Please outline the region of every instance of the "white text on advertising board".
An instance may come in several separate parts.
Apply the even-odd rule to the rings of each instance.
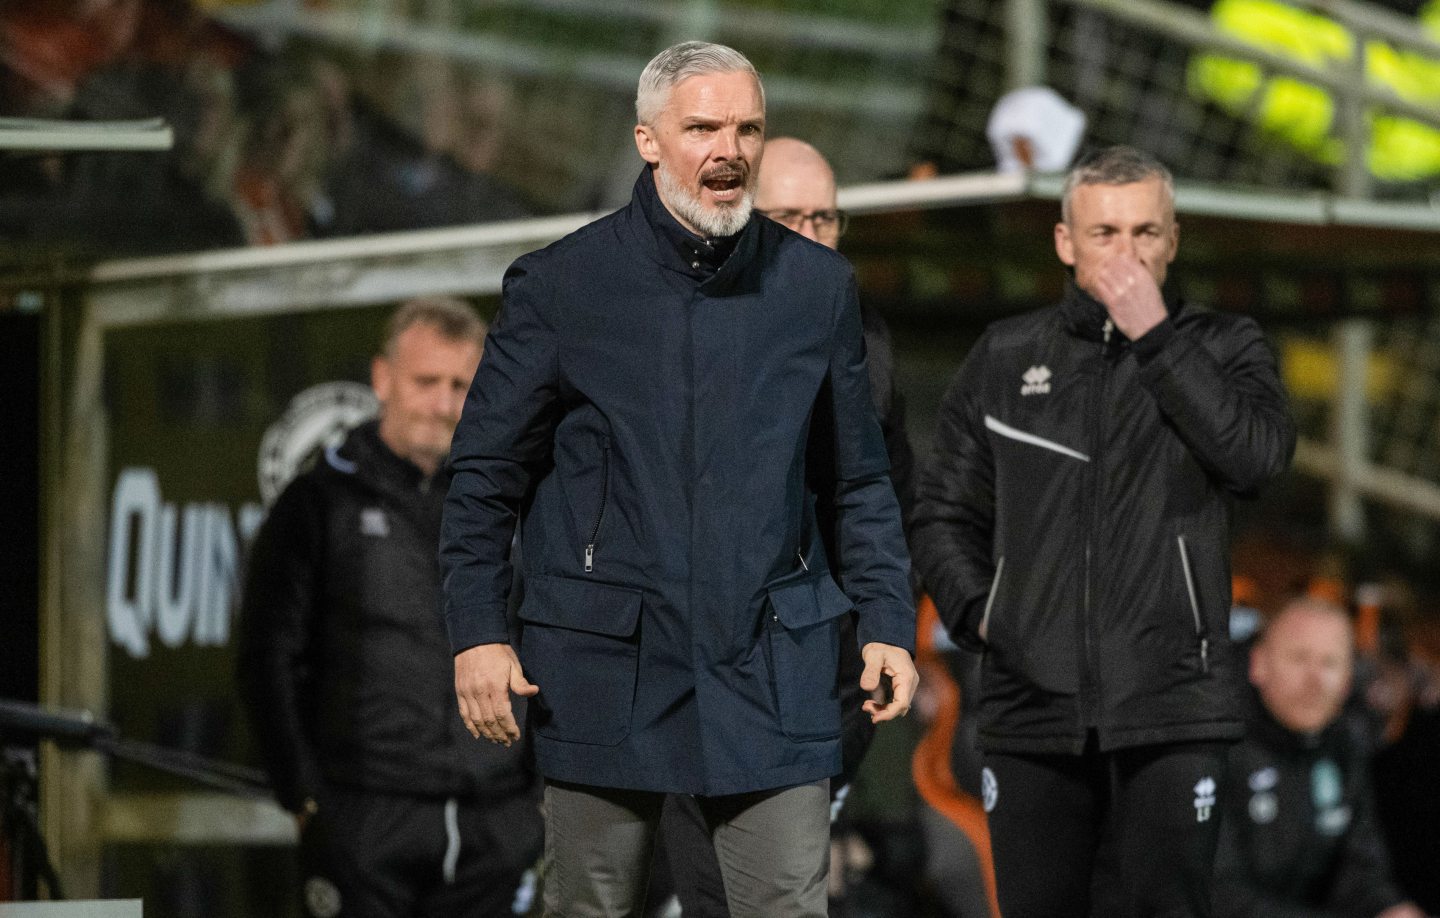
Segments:
[[[138,659],[150,655],[152,634],[166,647],[226,645],[229,639],[232,595],[236,592],[241,552],[256,532],[264,514],[259,504],[247,503],[236,512],[218,502],[192,502],[181,505],[163,501],[159,480],[154,468],[132,467],[120,471],[112,499],[107,579],[107,623],[110,639]]]

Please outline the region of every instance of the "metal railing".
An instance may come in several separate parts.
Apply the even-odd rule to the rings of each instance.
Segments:
[[[1440,61],[1440,42],[1426,35],[1418,22],[1362,3],[1318,0],[1291,4],[1299,10],[1327,17],[1351,35],[1356,53],[1327,67],[1263,48],[1222,30],[1202,11],[1162,0],[948,0],[954,36],[945,35],[936,60],[934,90],[953,95],[952,109],[975,123],[947,125],[948,137],[922,140],[928,154],[977,168],[988,151],[982,133],[984,115],[1002,92],[1025,85],[1048,84],[1087,112],[1090,143],[1131,143],[1159,153],[1179,175],[1202,180],[1235,181],[1249,184],[1323,186],[1349,197],[1422,196],[1429,192],[1394,182],[1378,187],[1368,173],[1366,152],[1371,140],[1371,116],[1380,113],[1440,131],[1440,106],[1410,99],[1366,76],[1366,47],[1379,41],[1401,53]],[[1333,165],[1308,160],[1239,113],[1229,113],[1197,95],[1187,79],[1190,63],[1200,57],[1221,58],[1257,68],[1261,85],[1274,78],[1311,85],[1334,101],[1333,132],[1344,153]],[[987,51],[982,37],[996,35],[1003,47],[998,53]],[[956,72],[947,84],[945,67]]]

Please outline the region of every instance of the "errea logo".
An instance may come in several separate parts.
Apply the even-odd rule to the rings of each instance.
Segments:
[[[1207,822],[1211,817],[1213,808],[1216,803],[1217,784],[1211,776],[1204,776],[1196,783],[1193,790],[1195,795],[1194,804],[1197,822]]]
[[[1051,390],[1050,381],[1052,375],[1050,370],[1044,365],[1030,367],[1022,376],[1023,384],[1021,388],[1021,396],[1044,394],[1049,394]]]

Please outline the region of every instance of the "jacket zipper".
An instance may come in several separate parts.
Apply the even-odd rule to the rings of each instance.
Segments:
[[[1195,634],[1199,644],[1202,671],[1208,673],[1208,639],[1204,633],[1204,628],[1195,587],[1192,569],[1189,561],[1187,544],[1183,534],[1177,534],[1177,542],[1187,591],[1193,618]]]
[[[808,533],[812,510],[808,498],[800,501],[800,518],[796,526],[797,531],[796,554],[800,565],[805,573],[809,573],[809,568],[805,558],[805,552],[808,542],[809,533]],[[804,493],[803,472],[798,487],[800,491]]]
[[[983,612],[982,617],[977,629],[982,641],[987,640],[989,625],[991,618],[993,606],[997,595],[1005,563],[1005,557],[1001,556],[998,560],[990,589]]]
[[[1091,450],[1094,482],[1090,497],[1090,517],[1085,546],[1085,575],[1082,631],[1084,660],[1081,669],[1081,683],[1083,687],[1089,675],[1090,689],[1082,703],[1084,727],[1099,726],[1101,706],[1098,676],[1099,668],[1095,664],[1092,634],[1095,609],[1093,593],[1095,579],[1093,575],[1096,565],[1094,536],[1097,531],[1100,514],[1100,501],[1104,477],[1103,473],[1105,394],[1110,370],[1109,357],[1109,346],[1114,327],[1113,319],[1107,317],[1102,331],[1101,364],[1096,393],[1092,401],[1092,418],[1095,424],[1095,441]]]
[[[609,444],[607,440],[602,448],[601,499],[599,509],[585,551],[584,572],[592,572],[596,543],[605,512],[608,496],[608,486]]]
[[[805,560],[803,551],[797,547],[797,558],[804,574],[808,574],[810,570]],[[771,605],[771,621],[776,623],[780,622],[778,614],[774,609],[773,602]],[[774,678],[772,672],[772,689]]]

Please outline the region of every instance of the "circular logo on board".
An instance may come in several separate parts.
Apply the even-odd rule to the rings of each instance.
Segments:
[[[982,796],[983,808],[986,813],[993,812],[998,800],[998,783],[994,773],[989,767],[983,767],[982,772]]]
[[[350,381],[335,381],[321,384],[305,389],[292,399],[281,418],[268,428],[261,442],[258,465],[258,484],[263,503],[268,507],[296,474],[304,469],[325,449],[339,444],[349,430],[374,417],[378,411],[378,402],[370,386]]]
[[[305,905],[308,913],[316,918],[334,918],[341,912],[341,893],[333,882],[323,877],[315,876],[306,880],[303,891]]]

